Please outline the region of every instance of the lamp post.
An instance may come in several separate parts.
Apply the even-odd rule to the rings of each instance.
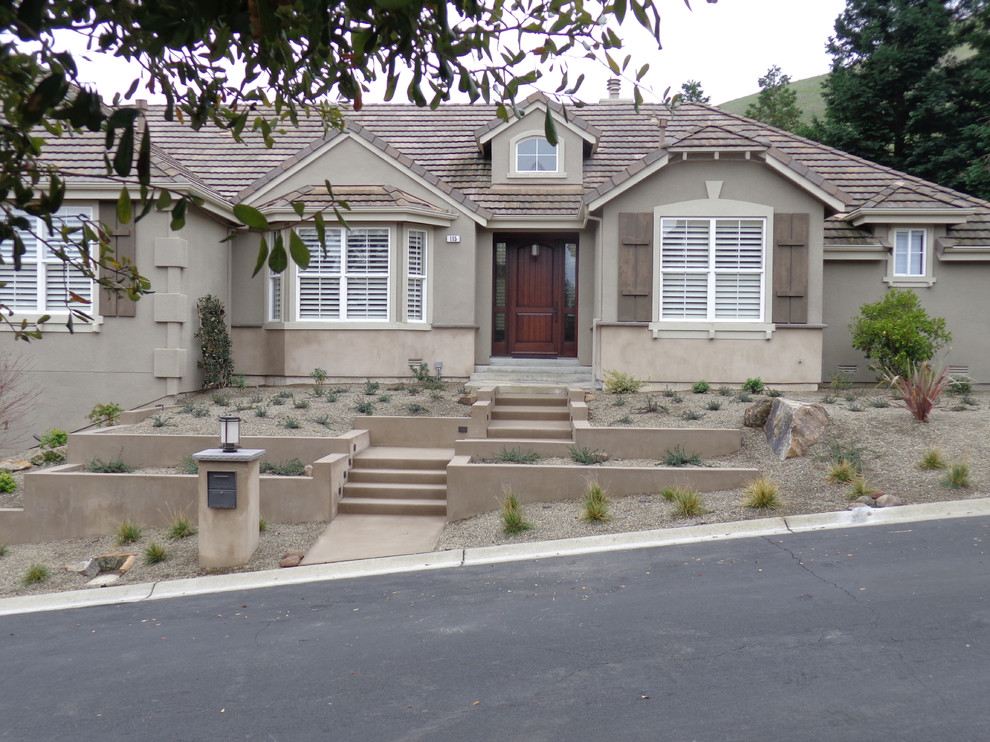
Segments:
[[[239,451],[239,430],[240,418],[235,416],[225,415],[220,418],[220,447],[223,452],[228,453]]]

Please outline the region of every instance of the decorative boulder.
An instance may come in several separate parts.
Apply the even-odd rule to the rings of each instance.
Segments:
[[[807,449],[821,438],[829,422],[829,418],[825,409],[820,405],[787,400],[780,398],[775,398],[764,427],[766,438],[771,450],[782,460],[803,455]]]
[[[747,407],[744,413],[744,425],[747,427],[758,428],[764,426],[769,415],[773,402],[771,398],[764,398]]]
[[[474,404],[479,400],[476,394],[470,393],[472,394],[465,394],[459,397],[458,403],[463,405],[470,406]]]
[[[880,508],[887,507],[893,507],[903,505],[902,501],[897,496],[886,494],[879,496],[875,501],[875,506]]]

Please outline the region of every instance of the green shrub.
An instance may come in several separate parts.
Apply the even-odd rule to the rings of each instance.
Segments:
[[[775,389],[766,389],[766,396],[770,398],[778,398],[783,396],[785,392]]]
[[[330,427],[331,421],[328,415],[325,414],[312,419],[317,424],[326,427]]]
[[[437,389],[435,389],[430,392],[430,398],[435,401],[439,401],[443,399],[443,392]]]
[[[295,418],[291,416],[287,416],[284,420],[283,424],[286,429],[299,429],[301,425],[299,421]]]
[[[938,370],[930,365],[926,360],[916,365],[909,365],[906,375],[895,375],[888,371],[884,371],[884,379],[897,393],[900,403],[911,412],[914,418],[920,422],[926,422],[949,382],[949,378],[945,369]]]
[[[266,532],[268,527],[268,521],[262,516],[259,520],[259,532]]]
[[[136,542],[142,537],[143,529],[138,525],[130,521],[125,521],[119,525],[116,534],[115,543],[120,546]]]
[[[617,422],[621,424],[628,425],[632,424],[632,418],[627,414],[619,418]]]
[[[624,396],[620,395],[616,395],[612,403],[612,406],[617,407],[621,407],[626,405],[626,401]]]
[[[940,451],[936,449],[930,449],[923,454],[922,458],[917,465],[921,470],[939,470],[946,469],[947,465]]]
[[[281,389],[276,395],[276,397],[283,400],[292,399],[294,398],[294,393],[285,389]]]
[[[298,458],[294,458],[288,461],[279,463],[277,462],[262,462],[260,466],[260,472],[266,474],[271,474],[281,476],[301,476],[305,475],[305,466]]]
[[[826,404],[832,404],[837,401],[835,396],[830,393],[826,393],[823,397],[821,401]]]
[[[847,407],[848,410],[852,412],[862,412],[865,408],[861,405],[857,403],[850,403]]]
[[[246,388],[246,379],[245,374],[241,373],[236,373],[232,376],[230,385],[234,388],[242,390]]]
[[[203,418],[209,416],[209,409],[205,406],[195,406],[191,411],[192,416],[195,418]]]
[[[720,386],[717,391],[720,396],[724,396],[728,397],[733,395],[733,392],[731,388],[727,386]]]
[[[220,392],[213,392],[210,397],[212,403],[216,406],[226,407],[229,406],[230,400],[230,395]]]
[[[931,318],[922,306],[918,297],[913,291],[891,288],[880,301],[862,305],[850,325],[853,347],[861,351],[889,376],[909,376],[919,365],[928,362],[942,346],[951,341],[951,335],[946,329],[945,319]]]
[[[946,390],[948,394],[955,396],[968,396],[972,391],[972,380],[963,374],[958,376],[952,376]]]
[[[970,468],[967,462],[956,462],[950,466],[943,482],[947,486],[954,489],[963,488],[968,488],[970,485]]]
[[[613,394],[629,394],[639,392],[644,382],[638,379],[634,375],[614,370],[605,370],[604,377],[603,387],[606,392]]]
[[[308,400],[304,399],[294,400],[294,405],[293,405],[295,409],[305,409],[309,408],[310,404]]]
[[[683,490],[678,489],[674,492],[672,501],[674,505],[673,515],[680,517],[696,517],[704,514],[707,512],[698,493],[693,491]]]
[[[364,385],[364,394],[367,396],[372,396],[376,394],[380,387],[380,383],[367,379]]]
[[[224,388],[230,385],[233,373],[232,349],[226,321],[224,306],[218,298],[208,294],[198,300],[197,305],[200,326],[194,335],[200,342],[201,359],[196,365],[204,370],[204,388]]]
[[[14,492],[17,488],[17,482],[10,472],[2,471],[0,474],[0,493],[7,493]]]
[[[583,465],[594,465],[602,463],[608,459],[607,453],[597,450],[593,450],[588,447],[580,446],[571,446],[569,449],[569,455],[574,462]]]
[[[780,503],[779,496],[779,489],[774,483],[765,477],[761,477],[746,487],[745,491],[747,496],[743,506],[753,509],[773,509],[779,507]]]
[[[180,464],[180,469],[187,474],[198,474],[199,470],[198,462],[197,462],[190,453],[182,458]]]
[[[485,460],[488,463],[504,463],[527,464],[532,464],[541,460],[542,456],[538,453],[530,451],[525,452],[515,448],[511,449],[502,448],[499,454],[492,458]]]
[[[666,413],[667,409],[664,406],[660,405],[658,401],[651,396],[647,395],[644,405],[636,410],[638,413],[643,414],[658,413],[662,411]],[[617,399],[622,399],[622,397],[618,397]]]
[[[280,396],[276,395],[269,400],[269,404],[276,406],[281,406],[285,404],[285,399]]]
[[[41,453],[44,463],[49,464],[58,464],[66,461],[66,457],[64,453],[57,449],[46,449],[41,451]]]
[[[61,447],[67,445],[68,439],[68,433],[64,430],[51,428],[45,431],[39,438],[39,447],[42,449],[51,449]]]
[[[374,412],[374,406],[372,402],[368,401],[360,401],[355,406],[355,410],[361,414],[370,415]]]
[[[424,406],[417,403],[409,403],[406,409],[410,414],[415,415],[422,414],[428,411]]]
[[[1,542],[0,543],[0,557],[4,556],[8,553],[8,549],[7,545]]]
[[[758,377],[754,378],[749,378],[743,383],[742,388],[745,392],[758,395],[762,393],[765,387],[764,382]]]
[[[310,377],[314,380],[316,389],[320,390],[322,393],[322,388],[328,376],[327,370],[317,367],[310,372]]]
[[[610,520],[612,516],[609,511],[609,499],[604,489],[597,482],[593,482],[588,485],[583,497],[583,508],[582,519],[595,522],[604,522]]]
[[[170,425],[170,418],[164,415],[160,414],[151,417],[152,427],[159,428],[164,427]]]
[[[721,402],[716,399],[710,399],[707,403],[706,408],[710,411],[717,411],[721,409]]]
[[[699,466],[703,465],[702,461],[697,454],[692,454],[688,455],[678,443],[673,450],[667,450],[663,464],[667,466],[676,467],[682,467],[688,465]]]
[[[694,394],[704,394],[710,391],[710,384],[703,380],[693,383],[691,389]]]
[[[105,461],[99,458],[93,458],[86,465],[86,471],[94,473],[129,473],[133,471],[132,468],[120,460]]]
[[[268,411],[267,407],[258,406],[254,408],[254,415],[260,418],[264,418],[268,416]]]
[[[501,503],[501,514],[504,532],[512,534],[531,529],[533,525],[525,520],[517,495],[507,489]]]
[[[167,534],[168,538],[174,540],[178,540],[190,537],[197,533],[197,528],[189,519],[184,516],[178,516],[171,524],[168,529]]]
[[[851,389],[853,385],[852,375],[842,370],[837,370],[833,376],[830,383],[830,389],[834,392],[842,392]]]
[[[144,551],[144,556],[145,564],[149,565],[164,562],[170,557],[165,547],[153,541],[147,545]]]
[[[112,402],[113,403],[96,404],[87,416],[90,421],[99,426],[113,427],[119,423],[119,416],[123,409],[119,404]]]
[[[845,461],[852,465],[858,475],[863,469],[863,463],[862,458],[865,451],[865,447],[841,442],[833,442],[830,447],[827,459],[832,465]]]
[[[744,403],[748,403],[752,401],[752,398],[750,394],[744,391],[740,391],[736,396],[735,399],[740,402]]]
[[[881,409],[890,407],[890,400],[886,397],[877,397],[869,400],[868,405],[872,408],[876,408]]]
[[[689,409],[685,409],[681,415],[682,419],[690,421],[694,421],[702,419],[703,414],[695,410]]]
[[[50,570],[42,564],[35,563],[30,565],[22,580],[23,585],[28,586],[44,582],[50,578]]]
[[[417,365],[410,365],[409,368],[416,381],[422,384],[432,381],[433,377],[428,364],[424,362]]]
[[[377,401],[381,403],[387,403],[391,401],[391,399],[390,395],[386,394],[381,394],[377,397]]]
[[[326,392],[325,398],[327,403],[334,403],[338,400],[339,394],[335,389],[330,391]]]

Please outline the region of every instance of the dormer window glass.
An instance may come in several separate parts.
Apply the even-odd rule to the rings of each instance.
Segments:
[[[544,172],[557,172],[558,164],[557,147],[553,145],[544,137],[535,136],[522,140],[516,144],[516,171],[521,173]]]
[[[919,229],[895,230],[894,261],[894,276],[925,276],[925,230]]]

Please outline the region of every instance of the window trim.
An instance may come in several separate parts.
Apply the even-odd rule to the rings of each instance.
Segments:
[[[887,269],[883,281],[890,286],[913,288],[923,288],[932,286],[936,281],[934,274],[934,258],[932,249],[933,241],[932,227],[925,225],[898,225],[891,226],[888,233],[889,246]],[[922,273],[896,273],[898,235],[907,234],[909,240],[912,233],[922,233]]]
[[[406,230],[405,241],[405,269],[403,278],[405,282],[404,304],[405,318],[407,322],[419,324],[427,323],[429,319],[429,303],[428,299],[429,277],[429,230],[415,227],[411,227]],[[421,273],[412,274],[411,261],[412,237],[414,233],[422,235],[422,246]],[[411,293],[410,289],[412,280],[420,282],[420,317],[415,319],[411,317],[410,308]]]
[[[511,138],[509,150],[509,165],[508,176],[514,178],[533,178],[556,179],[566,178],[568,174],[564,171],[565,155],[565,143],[561,137],[554,147],[556,157],[556,170],[519,170],[519,146],[528,141],[535,140],[548,141],[542,131],[535,131],[531,130],[519,134]]]
[[[50,254],[44,240],[60,241],[57,233],[49,234],[44,222],[38,217],[23,215],[35,222],[34,230],[38,237],[35,241],[35,254],[33,259],[27,256],[22,257],[22,275],[25,266],[35,266],[34,276],[35,304],[30,308],[21,306],[7,305],[14,312],[9,319],[18,321],[22,320],[35,321],[45,315],[50,315],[54,319],[68,318],[71,310],[67,307],[49,307],[47,303],[49,266],[66,265],[63,261]],[[86,329],[97,330],[102,320],[99,314],[99,293],[96,282],[92,279],[88,279],[89,303],[83,311],[92,317],[92,321],[73,321],[74,329]],[[87,221],[93,221],[95,208],[91,203],[61,207],[52,217],[78,216]],[[46,324],[46,332],[59,329],[55,324]],[[39,254],[43,249],[45,254],[39,260]]]

